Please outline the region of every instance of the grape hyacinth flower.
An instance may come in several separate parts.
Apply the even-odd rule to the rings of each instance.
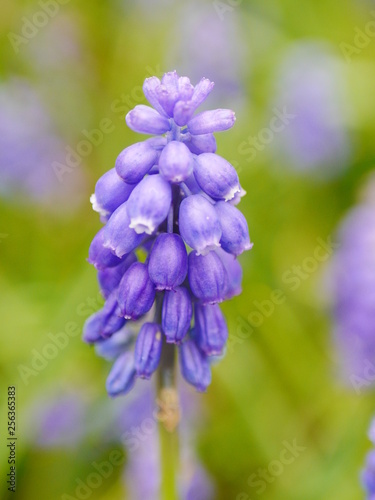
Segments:
[[[235,124],[235,114],[227,108],[197,112],[198,108],[210,94],[214,84],[205,77],[194,87],[188,77],[179,77],[175,71],[165,74],[161,80],[155,77],[147,78],[143,86],[144,93],[151,106],[138,105],[126,115],[126,123],[133,131],[156,136],[123,149],[112,168],[100,178],[91,199],[94,210],[98,211],[104,226],[94,238],[89,250],[89,260],[98,270],[99,283],[106,302],[103,308],[87,320],[84,329],[84,341],[96,345],[97,353],[115,362],[107,380],[107,391],[113,397],[129,392],[138,378],[149,379],[158,368],[161,387],[172,386],[176,351],[178,351],[182,376],[199,391],[205,391],[211,380],[210,361],[224,352],[228,334],[226,322],[218,304],[240,293],[242,272],[236,257],[252,247],[245,218],[235,206],[243,194],[236,171],[232,165],[216,153],[215,133],[229,129]]]
[[[57,214],[65,214],[67,210],[74,210],[81,201],[81,194],[85,189],[86,182],[83,171],[77,169],[74,176],[66,176],[63,183],[52,166],[56,162],[63,162],[65,157],[64,144],[62,137],[56,132],[55,120],[49,108],[43,100],[37,87],[33,86],[28,80],[13,77],[6,81],[0,81],[0,197],[9,202],[15,202],[21,206],[26,206],[31,202],[45,207]]]
[[[347,125],[351,114],[348,95],[342,82],[345,80],[340,59],[335,55],[335,51],[329,45],[318,42],[299,42],[287,49],[285,57],[282,61],[276,78],[277,88],[273,105],[273,113],[279,113],[283,110],[282,124],[273,130],[275,139],[272,144],[274,156],[279,165],[281,157],[287,166],[297,173],[319,180],[330,179],[341,175],[347,165],[352,153],[352,146]]]
[[[366,188],[369,192],[365,196],[365,201],[354,207],[341,224],[338,237],[340,246],[334,256],[331,269],[332,290],[334,298],[333,319],[334,340],[338,351],[344,377],[358,394],[374,386],[375,360],[375,215],[375,205],[373,199],[373,189],[375,184],[371,182]]]
[[[28,417],[28,431],[25,438],[38,447],[44,449],[63,448],[75,450],[78,443],[81,444],[87,434],[87,423],[88,415],[90,410],[85,393],[77,389],[67,392],[61,392],[54,386],[44,390],[43,395],[33,401],[27,411]]]
[[[361,475],[361,479],[362,485],[366,492],[366,496],[367,500],[375,500],[375,449],[372,449],[367,455],[365,467],[362,471]],[[369,429],[368,436],[374,447],[375,445],[375,418],[371,424]]]

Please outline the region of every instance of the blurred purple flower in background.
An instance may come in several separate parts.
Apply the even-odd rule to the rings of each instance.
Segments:
[[[40,449],[65,449],[74,450],[93,435],[102,440],[104,446],[111,446],[119,440],[119,434],[126,451],[127,461],[124,470],[124,480],[127,493],[130,499],[154,500],[159,497],[161,475],[160,470],[158,431],[160,408],[156,408],[154,391],[148,383],[137,388],[129,398],[117,401],[111,409],[101,403],[93,407],[84,392],[75,391],[56,393],[57,388],[53,387],[50,393],[34,401],[27,412],[26,439],[35,442]],[[195,432],[202,423],[202,412],[195,394],[186,387],[181,387],[180,408],[185,417],[180,426],[181,432],[181,461],[178,467],[178,486],[181,500],[210,500],[214,498],[214,485],[194,452]]]
[[[154,402],[155,398],[152,388],[148,385],[137,392],[131,401],[124,402],[123,408],[118,414],[118,425],[121,430],[128,458],[124,473],[125,484],[129,498],[148,500],[159,498],[161,473],[160,468],[159,445],[157,429],[159,424]],[[181,408],[184,418],[180,426],[181,436],[180,442],[181,456],[177,479],[178,483],[179,497],[183,500],[212,500],[214,496],[214,486],[206,471],[196,456],[194,449],[195,436],[191,429],[197,429],[202,418],[202,413],[195,395],[190,391],[181,387]]]
[[[361,481],[367,495],[366,496],[367,500],[375,500],[375,449],[372,449],[367,455],[365,467],[362,471],[361,476]],[[371,423],[369,431],[368,436],[374,447],[375,445],[375,418]]]
[[[59,181],[52,167],[53,161],[65,161],[64,143],[54,132],[54,125],[51,115],[34,88],[26,81],[18,79],[13,79],[0,84],[0,196],[9,199],[22,197],[23,200],[46,205],[53,209],[59,209],[63,203],[67,209],[71,209],[78,204],[82,197],[83,177],[82,173],[78,170],[74,176],[66,176],[63,183]]]
[[[182,450],[182,455],[181,459],[182,463],[181,467],[182,471],[179,485],[180,497],[184,500],[213,500],[215,496],[215,489],[206,471],[196,457],[192,449],[186,446]]]
[[[50,72],[54,70],[61,72],[67,68],[74,66],[77,71],[84,71],[82,65],[85,56],[81,46],[80,39],[82,35],[78,20],[73,17],[60,12],[58,16],[42,30],[26,47],[22,48],[22,54],[24,51],[28,59],[32,61],[33,69],[40,71],[47,70]]]
[[[91,93],[94,89],[97,69],[94,64],[94,57],[87,44],[87,32],[85,32],[85,26],[74,12],[70,9],[69,13],[62,11],[47,24],[30,43],[23,47],[19,55],[32,72],[32,77],[38,90],[54,114],[54,120],[59,128],[63,133],[68,145],[72,146],[77,139],[77,132],[84,129],[93,119]],[[82,173],[78,167],[74,171],[75,182],[81,182]],[[64,182],[73,182],[68,176],[63,175]],[[58,157],[55,161],[59,161]]]
[[[58,394],[51,391],[51,394],[37,399],[27,413],[28,416],[27,427],[29,434],[28,438],[36,441],[39,447],[44,448],[75,448],[87,435],[88,429],[86,424],[89,416],[89,409],[85,394],[82,392],[65,392]]]
[[[211,105],[230,106],[241,110],[245,103],[246,95],[242,82],[248,75],[250,64],[250,59],[247,54],[247,48],[241,39],[241,24],[238,9],[231,9],[230,14],[221,18],[217,13],[212,3],[203,4],[200,0],[195,0],[188,2],[180,2],[177,17],[180,21],[175,24],[175,31],[173,35],[173,43],[169,43],[170,53],[167,57],[168,65],[176,67],[178,71],[191,75],[193,80],[197,80],[203,75],[214,81],[217,89],[210,99]],[[248,62],[245,66],[242,61]]]
[[[128,454],[128,460],[124,472],[124,480],[129,498],[134,499],[154,500],[159,497],[160,483],[161,474],[160,473],[160,468],[158,438],[157,432],[154,432],[148,436],[146,441],[139,441],[139,445],[136,450]]]
[[[344,80],[340,61],[331,51],[330,47],[318,42],[307,42],[289,48],[286,54],[276,77],[277,84],[276,95],[273,105],[280,110],[285,109],[294,116],[284,128],[275,135],[274,148],[274,153],[278,163],[282,161],[295,170],[304,173],[311,173],[314,177],[329,178],[338,175],[346,166],[350,158],[351,146],[347,126],[349,114],[348,101],[343,84]]]
[[[333,314],[334,324],[334,339],[339,353],[344,377],[349,380],[357,393],[375,384],[375,215],[374,178],[367,186],[364,200],[350,211],[341,224],[338,235],[340,246],[335,255],[330,270],[330,276],[334,302]]]

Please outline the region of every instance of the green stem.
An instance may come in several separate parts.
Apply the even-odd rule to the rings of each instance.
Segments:
[[[159,408],[159,439],[160,453],[161,475],[161,485],[160,500],[178,500],[177,487],[177,475],[179,468],[178,441],[178,435],[177,428],[180,417],[178,398],[178,394],[175,385],[175,345],[167,344],[164,340],[161,359],[158,372],[157,401]]]
[[[178,500],[177,487],[178,459],[178,440],[176,431],[172,433],[166,430],[162,424],[159,424],[160,463],[161,478],[160,499],[163,500]]]

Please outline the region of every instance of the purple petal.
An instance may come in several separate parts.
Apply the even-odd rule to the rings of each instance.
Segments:
[[[195,387],[199,391],[203,393],[211,382],[211,372],[209,363],[206,356],[202,353],[200,351],[195,343],[193,339],[188,339],[179,347],[181,372],[186,381]]]
[[[98,279],[102,295],[106,298],[116,289],[123,275],[130,265],[137,261],[137,256],[132,252],[126,256],[120,264],[114,267],[108,268],[103,269],[98,272]]]
[[[134,188],[134,184],[128,184],[119,177],[115,169],[115,167],[104,174],[97,182],[95,188],[95,193],[91,196],[90,200],[93,206],[93,209],[99,213],[104,217],[108,217],[123,203],[128,199],[130,194]]]
[[[148,270],[150,278],[154,283],[157,290],[170,290],[182,284],[186,277],[187,273],[188,260],[185,246],[181,237],[177,234],[167,234],[163,233],[157,237],[151,252],[148,266]]]
[[[226,109],[215,109],[217,110],[205,111],[201,112],[190,120],[188,124],[188,130],[191,134],[198,135],[227,130],[233,126],[235,122],[235,115],[233,111]]]
[[[163,108],[160,104],[158,99],[156,90],[161,84],[160,80],[156,77],[151,77],[146,79],[143,85],[143,91],[147,100],[152,106],[154,108],[163,116],[167,116]]]
[[[128,393],[134,385],[136,378],[136,373],[134,365],[134,358],[132,353],[125,352],[116,360],[110,372],[106,382],[106,388],[109,396],[114,397]]]
[[[191,299],[188,290],[184,287],[178,287],[172,291],[166,291],[164,297],[162,311],[162,326],[167,342],[179,344],[188,332],[193,312]]]
[[[134,229],[136,233],[140,234],[144,233],[148,234],[152,234],[157,228],[166,218],[170,209],[172,198],[172,193],[170,184],[159,175],[152,175],[144,178],[134,189],[127,202],[127,209],[130,220],[130,228]]]
[[[160,115],[159,112],[148,106],[142,105],[138,105],[126,115],[126,122],[129,128],[138,133],[153,134],[157,135],[159,134],[163,134],[170,130],[171,125],[168,119]]]
[[[160,174],[169,182],[177,183],[185,181],[192,173],[194,163],[192,155],[187,146],[181,142],[175,141],[170,141],[161,154],[159,161],[159,166]]]
[[[116,160],[115,167],[118,175],[126,182],[130,184],[136,184],[143,178],[157,161],[160,154],[156,148],[152,147],[152,142],[147,140],[143,142],[134,144],[122,151]]]
[[[225,319],[218,305],[209,305],[203,306],[198,303],[195,306],[195,336],[197,344],[202,351],[208,356],[215,355],[221,355],[225,346],[228,336],[228,331]]]
[[[160,360],[162,347],[162,334],[160,325],[153,323],[144,323],[141,328],[137,338],[135,349],[135,366],[138,376],[142,378],[149,379],[158,366]]]
[[[213,205],[200,194],[189,196],[183,200],[180,206],[179,219],[179,225],[180,233],[185,242],[199,254],[203,255],[220,246],[221,228],[219,220]]]
[[[188,134],[183,135],[183,140],[193,154],[199,155],[203,153],[215,153],[217,148],[216,140],[213,134],[194,135]]]
[[[216,154],[210,153],[203,153],[195,158],[194,165],[194,175],[198,184],[204,192],[215,199],[228,201],[232,199],[236,193],[240,192],[240,188],[239,179],[236,171],[232,165],[223,158]]]
[[[120,258],[122,255],[115,256],[111,249],[105,247],[106,241],[105,232],[106,234],[106,227],[102,227],[99,231],[95,236],[89,248],[89,253],[88,262],[93,265],[98,269],[104,269],[108,267],[113,267],[119,265],[121,262]]]
[[[195,109],[197,109],[206,99],[212,90],[214,86],[214,82],[212,82],[208,79],[206,78],[202,78],[198,84],[195,87],[193,95],[191,99],[195,105]]]
[[[219,202],[214,206],[219,218],[222,230],[222,235],[220,241],[221,246],[225,251],[237,256],[243,252],[251,249],[253,245],[250,240],[247,222],[243,214],[231,204],[224,202]]]
[[[137,320],[144,314],[149,311],[153,304],[155,297],[155,289],[153,284],[149,277],[147,267],[144,263],[133,263],[124,275],[119,285],[117,299],[121,311],[121,315],[127,319]]]
[[[200,300],[204,304],[213,304],[224,300],[228,291],[228,277],[224,266],[220,258],[215,252],[211,252],[204,256],[195,254],[195,252],[189,253],[189,263],[188,276],[191,289],[196,298]]]
[[[127,205],[128,201],[117,209],[112,215],[103,230],[103,244],[109,251],[113,251],[118,257],[120,257],[131,252],[143,242],[144,235],[136,233],[130,226],[130,219],[128,215]]]

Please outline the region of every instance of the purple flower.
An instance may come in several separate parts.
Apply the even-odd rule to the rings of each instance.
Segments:
[[[212,500],[214,497],[214,488],[212,483],[205,469],[198,461],[193,459],[190,464],[189,470],[191,475],[188,484],[182,485],[181,491],[181,497],[185,500]]]
[[[179,222],[179,228],[181,236],[188,245],[196,251],[198,255],[203,255],[220,246],[220,240],[222,233],[220,222],[214,207],[211,203],[200,194],[189,196],[183,200],[180,207]]]
[[[149,390],[144,390],[141,394],[135,394],[133,399],[129,398],[119,416],[119,424],[122,431],[127,437],[124,441],[127,453],[127,461],[124,478],[129,498],[148,500],[154,500],[160,496],[160,453],[157,432],[152,432],[151,424],[154,418],[154,394]],[[194,435],[202,420],[198,402],[191,392],[187,393],[186,388],[181,386],[181,409],[185,417],[180,426],[180,433],[179,446],[181,453],[177,481],[178,497],[182,500],[211,500],[215,497],[214,492],[214,486],[211,479],[203,466],[197,458],[192,446]],[[142,421],[150,423],[151,432],[145,432],[140,440],[133,431]],[[155,431],[157,424],[155,420]]]
[[[118,287],[118,293],[117,298],[121,313],[121,315],[127,319],[137,320],[144,314],[150,310],[154,301],[155,295],[155,289],[153,284],[149,277],[147,267],[145,264],[136,262],[130,266],[122,278]]]
[[[118,175],[114,168],[104,174],[97,182],[95,188],[95,192],[90,199],[94,210],[98,212],[105,219],[109,216],[121,205],[128,199],[130,194],[134,188],[134,185],[125,183]]]
[[[242,290],[242,275],[243,275],[241,266],[235,256],[224,251],[224,250],[220,248],[215,251],[222,261],[222,262],[229,278],[226,299],[230,299],[234,296],[241,294]]]
[[[176,65],[182,67],[195,79],[199,79],[202,74],[209,76],[215,83],[215,88],[209,98],[210,105],[224,107],[235,105],[239,110],[246,109],[245,94],[244,81],[251,71],[253,55],[248,53],[247,44],[243,43],[244,37],[241,9],[232,8],[240,3],[235,1],[217,1],[205,3],[200,0],[191,0],[187,2],[180,2],[175,5],[178,10],[174,18],[179,21],[172,23],[174,27],[170,33],[169,54],[169,60]],[[212,90],[211,82],[205,78],[209,90]]]
[[[180,95],[184,98],[179,102],[177,102],[174,108],[173,115],[174,120],[177,125],[182,127],[189,123],[197,107],[198,107],[202,100],[206,98],[213,87],[213,84],[206,79],[202,79],[200,83],[194,88],[191,84],[189,79],[185,77],[179,79],[179,89]]]
[[[136,184],[148,173],[152,166],[156,163],[159,156],[159,151],[153,147],[152,139],[144,142],[135,144],[123,150],[116,160],[115,168],[118,175],[126,182],[130,184]]]
[[[192,173],[194,164],[192,155],[188,148],[184,143],[176,141],[170,141],[161,154],[159,161],[159,167],[161,175],[168,181],[175,183],[184,182]]]
[[[216,142],[213,132],[226,130],[234,124],[235,114],[227,108],[196,113],[198,108],[213,90],[213,83],[204,77],[195,87],[186,76],[180,78],[175,71],[165,74],[160,81],[156,76],[146,79],[143,89],[150,106],[139,105],[127,114],[126,121],[131,130],[157,136],[127,147],[117,158],[115,167],[98,181],[92,201],[105,224],[91,243],[89,259],[99,270],[98,279],[106,304],[86,321],[84,337],[87,342],[96,344],[98,355],[116,360],[106,385],[112,397],[129,391],[136,378],[149,378],[158,367],[160,359],[174,359],[169,356],[162,357],[162,349],[176,349],[165,344],[175,344],[180,353],[181,369],[184,378],[200,391],[204,391],[212,380],[208,357],[224,353],[228,334],[224,317],[216,304],[239,293],[241,289],[242,271],[236,256],[251,247],[246,220],[234,206],[244,194],[234,167],[223,158],[215,154]],[[193,325],[193,303],[196,310]]]
[[[107,299],[103,308],[99,311],[95,313],[86,320],[84,327],[84,334],[83,338],[86,342],[91,343],[97,342],[102,337],[103,339],[109,337],[114,333],[121,329],[125,323],[125,319],[119,316],[120,310],[117,301],[116,293],[112,293]]]
[[[371,423],[370,426],[368,433],[368,436],[371,442],[375,445],[375,418],[374,417]]]
[[[193,311],[191,299],[188,290],[184,287],[178,287],[174,290],[165,292],[162,311],[162,328],[166,338],[166,342],[179,344],[183,340],[189,329]]]
[[[195,328],[194,332],[196,341],[198,346],[207,356],[216,355],[221,355],[225,346],[228,336],[228,332],[225,319],[218,305],[207,305],[203,306],[198,303],[195,306]]]
[[[367,499],[372,500],[375,498],[375,450],[373,450],[368,453],[366,460],[365,467],[361,474],[361,481],[364,488],[367,494]]]
[[[207,134],[220,131],[224,131],[230,128],[234,125],[235,121],[235,116],[233,111],[226,109],[217,109],[219,110],[208,111],[204,111],[193,118],[188,122],[187,128],[190,133],[194,135],[198,135]]]
[[[182,343],[179,350],[181,367],[182,374],[186,381],[195,387],[198,391],[203,392],[206,390],[211,381],[211,369],[206,355],[201,352],[193,339],[189,339]]]
[[[373,449],[367,454],[365,466],[361,473],[361,482],[367,494],[367,500],[373,500],[375,497],[375,449]],[[370,427],[369,433],[369,437],[372,442],[373,446],[375,445],[375,420],[373,420]]]
[[[216,140],[213,134],[193,135],[189,133],[185,133],[182,139],[192,153],[198,155],[204,153],[215,153],[217,148]]]
[[[163,134],[170,130],[171,125],[168,119],[162,116],[155,110],[148,106],[142,105],[138,105],[126,115],[126,124],[135,132],[149,134]]]
[[[286,54],[276,79],[278,86],[274,102],[273,114],[283,117],[277,121],[281,131],[275,134],[274,152],[279,165],[281,159],[295,171],[325,179],[339,175],[348,163],[351,153],[351,145],[347,125],[350,114],[347,97],[343,89],[342,82],[345,78],[340,68],[341,61],[335,56],[335,49],[320,43],[308,42],[292,46]]]
[[[188,265],[188,259],[185,245],[180,235],[164,233],[159,235],[156,239],[153,247],[151,251],[148,267],[149,275],[157,290],[171,290],[182,284],[186,277]]]
[[[109,338],[96,343],[95,346],[95,350],[98,355],[108,360],[114,360],[118,358],[130,345],[134,339],[135,333],[126,325],[118,331]]]
[[[156,111],[158,111],[161,116],[166,117],[168,116],[165,111],[160,101],[158,96],[159,90],[161,84],[160,80],[156,77],[151,77],[146,79],[143,85],[143,91],[146,98]]]
[[[105,229],[107,228],[102,228],[97,234],[94,238],[91,244],[89,249],[89,253],[88,262],[92,264],[99,270],[101,270],[112,267],[117,266],[121,263],[121,259],[114,254],[110,249],[104,246],[105,242]]]
[[[82,391],[71,389],[69,393],[58,394],[56,386],[50,389],[44,389],[42,396],[34,401],[31,407],[27,409],[28,419],[28,431],[40,447],[49,449],[58,448],[68,448],[75,449],[77,445],[85,439],[87,432],[87,421],[89,414],[89,408],[87,403],[86,394]]]
[[[159,175],[150,175],[142,180],[132,192],[127,203],[127,209],[130,220],[130,228],[134,229],[137,234],[145,233],[151,235],[166,218],[170,209],[171,203],[171,185]]]
[[[129,460],[126,466],[125,474],[126,486],[126,491],[131,499],[153,500],[158,498],[160,490],[160,471],[159,448],[158,444],[157,433],[154,432],[149,434],[146,441],[137,440],[137,446],[135,450],[128,451]],[[130,432],[128,428],[126,432]],[[139,422],[137,419],[137,426]]]
[[[162,345],[162,334],[160,325],[153,323],[144,323],[141,328],[138,335],[135,346],[135,367],[139,377],[149,379],[155,370],[156,370],[160,360]]]
[[[194,175],[198,184],[204,192],[214,199],[228,201],[233,199],[236,194],[240,192],[240,187],[237,172],[231,164],[221,157],[213,153],[204,153],[197,156],[194,166]]]
[[[245,218],[241,212],[231,204],[223,202],[218,202],[215,206],[220,222],[222,230],[222,235],[220,241],[221,246],[223,250],[236,256],[237,256],[247,250],[251,249],[253,245],[250,241],[247,223]]]
[[[136,377],[136,372],[134,364],[134,358],[131,352],[124,352],[116,359],[107,379],[106,384],[106,388],[108,393],[112,398],[122,394],[125,394],[131,390],[134,385]]]
[[[202,78],[196,86],[195,86],[192,98],[191,99],[194,104],[196,110],[203,102],[204,102],[212,91],[214,87],[214,83],[210,81],[210,80],[206,78]]]
[[[121,262],[117,266],[111,267],[107,267],[103,269],[98,271],[98,280],[101,292],[104,298],[107,299],[112,292],[117,288],[125,272],[130,266],[132,264],[138,260],[134,252],[131,252],[123,258]]]
[[[195,176],[192,174],[189,178],[188,177],[184,183],[185,187],[185,190],[186,186],[191,193],[192,194],[202,194],[202,193],[201,189],[196,181]]]
[[[122,257],[131,252],[142,243],[145,235],[136,233],[130,226],[131,221],[128,212],[128,202],[124,203],[113,213],[105,227],[101,229],[103,241],[103,246],[111,253],[113,252],[118,257]]]
[[[161,83],[156,89],[156,93],[158,100],[166,115],[173,118],[173,112],[176,104],[180,97],[179,92],[179,79],[177,73],[173,71],[164,74],[162,78]],[[186,98],[186,97],[182,94],[181,96],[184,103]]]
[[[240,186],[240,191],[236,193],[234,197],[229,201],[229,203],[235,206],[239,204],[241,200],[241,198],[245,196],[246,195],[246,191]]]
[[[194,251],[189,254],[189,267],[188,276],[191,289],[196,298],[204,304],[213,304],[224,300],[228,291],[228,276],[225,268],[220,258],[215,252],[211,252],[205,256],[201,255],[196,255]]]
[[[55,122],[51,111],[38,93],[38,89],[32,86],[29,81],[13,77],[0,83],[0,196],[10,201],[14,201],[21,206],[31,201],[35,204],[47,206],[49,211],[53,211],[58,214],[66,214],[68,210],[75,209],[82,199],[82,195],[86,190],[86,181],[83,169],[77,167],[73,173],[66,160],[65,139],[58,135]]]
[[[339,247],[334,255],[331,270],[333,298],[334,302],[333,313],[333,330],[335,342],[339,353],[343,373],[357,393],[374,385],[373,374],[375,363],[375,205],[370,202],[361,205],[353,209],[344,220],[339,231]]]
[[[89,344],[94,344],[103,340],[105,340],[101,333],[103,326],[103,317],[101,311],[95,313],[88,318],[87,319],[83,327],[83,335],[82,337],[85,342]]]

